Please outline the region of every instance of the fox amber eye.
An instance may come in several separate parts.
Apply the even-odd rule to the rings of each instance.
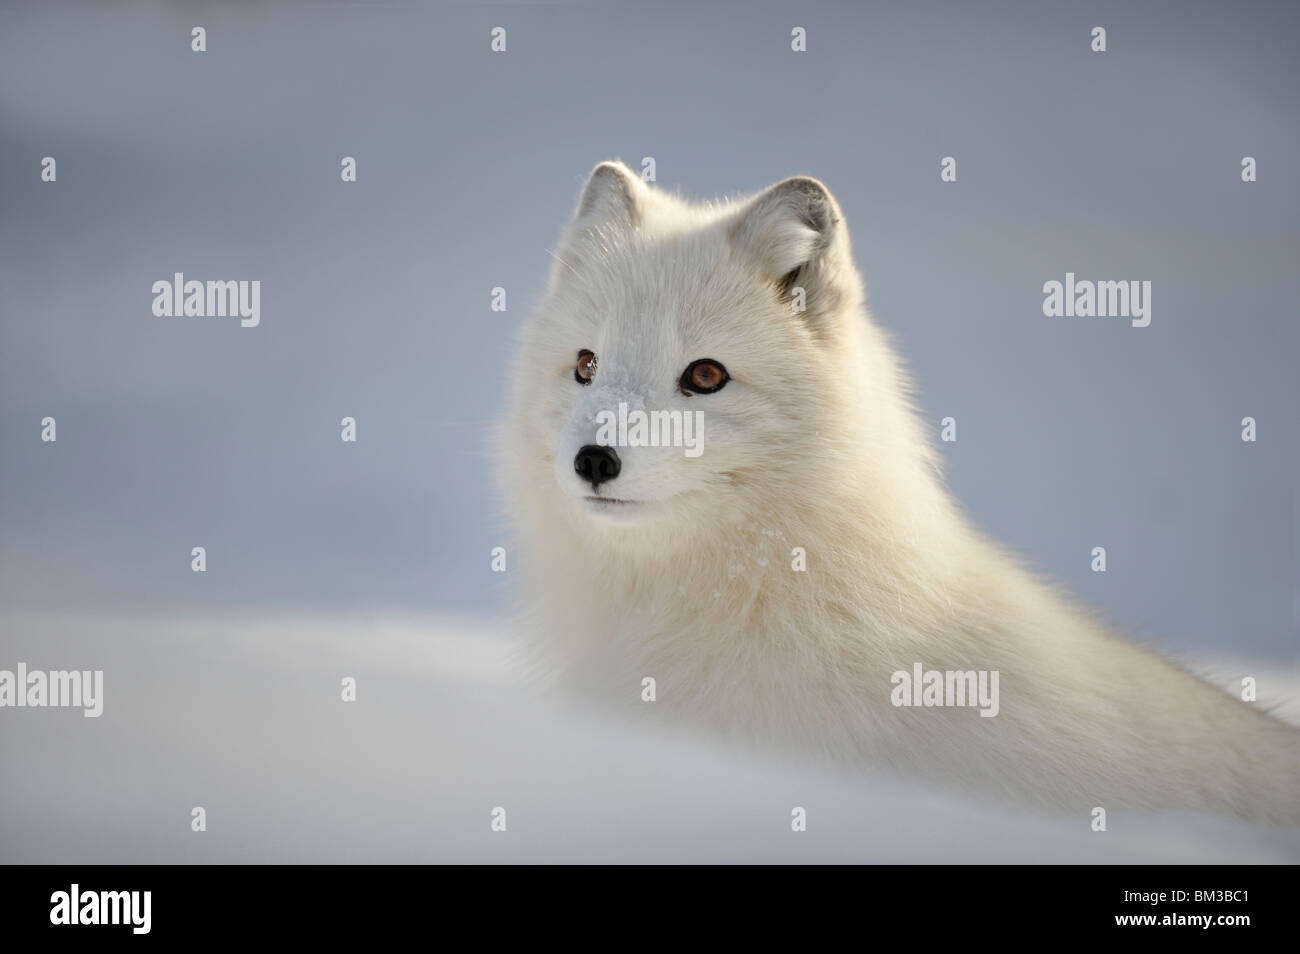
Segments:
[[[597,366],[597,359],[594,353],[586,349],[579,351],[574,376],[577,382],[584,385],[590,384],[596,372]]]
[[[728,372],[721,364],[710,359],[700,359],[689,365],[684,372],[679,382],[679,386],[683,391],[704,394],[720,390],[729,380]]]

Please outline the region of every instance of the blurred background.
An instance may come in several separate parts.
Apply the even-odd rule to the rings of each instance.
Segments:
[[[175,785],[181,839],[204,781],[220,780],[252,819],[316,791],[334,751],[319,738],[319,770],[263,790],[254,784],[322,725],[309,719],[257,758],[241,751],[253,728],[227,718],[243,679],[246,640],[198,637],[216,619],[298,648],[261,663],[272,685],[305,680],[304,659],[420,672],[421,640],[384,644],[385,619],[493,642],[507,632],[508,575],[490,573],[490,549],[505,544],[486,454],[490,423],[501,413],[513,333],[542,289],[554,243],[589,169],[600,159],[654,157],[658,184],[699,198],[752,191],[797,172],[821,177],[842,204],[875,312],[913,369],[926,418],[956,417],[958,442],[941,444],[952,489],[980,525],[1120,626],[1180,657],[1228,659],[1294,677],[1300,641],[1296,260],[1300,259],[1296,50],[1300,11],[1289,3],[1022,3],[253,3],[3,4],[0,24],[0,667],[106,668],[106,714],[91,732],[77,713],[0,712],[0,845],[11,860],[45,860],[46,830],[92,817],[104,861],[155,857],[144,829],[107,838],[152,785]],[[1152,281],[1152,321],[1044,318],[1042,284],[1070,271],[1080,278]],[[151,285],[180,271],[197,280],[260,280],[262,322],[153,316]],[[366,729],[386,738],[367,774],[348,819],[377,808],[378,789],[419,814],[420,788],[384,774],[448,728],[404,717],[400,705]],[[474,679],[490,678],[495,663],[460,646],[435,657],[448,685],[470,686],[446,660],[473,658]],[[61,792],[116,785],[119,800],[67,803]],[[228,857],[275,848],[250,829]],[[286,839],[285,857],[306,857],[311,826]],[[110,720],[130,684],[138,722]],[[941,157],[957,158],[958,182],[939,182]],[[1258,182],[1241,182],[1241,157],[1257,157]],[[1092,547],[1107,547],[1108,572],[1090,572]],[[325,666],[324,698],[337,700],[337,667]],[[339,181],[342,157],[356,157],[357,183]],[[1090,52],[1092,27],[1106,27],[1108,52]],[[1242,417],[1258,420],[1258,442],[1240,441]],[[339,440],[342,417],[357,419],[357,443]],[[207,548],[207,572],[190,572],[193,546]],[[807,53],[790,51],[792,27],[807,29]],[[57,418],[57,443],[40,442],[44,416]],[[507,52],[490,52],[490,30],[507,29]],[[190,51],[192,27],[206,28],[207,53]],[[56,157],[57,182],[41,182],[42,157]],[[490,310],[492,287],[506,288],[508,311]],[[203,738],[229,754],[214,762]]]

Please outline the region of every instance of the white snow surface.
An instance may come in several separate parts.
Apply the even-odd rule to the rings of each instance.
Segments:
[[[474,619],[363,617],[107,618],[0,614],[0,669],[104,669],[104,713],[95,720],[74,709],[0,709],[0,863],[452,862],[863,862],[1294,863],[1300,860],[1300,832],[1280,832],[1202,816],[1109,814],[1107,832],[1092,832],[1089,818],[1037,817],[974,798],[959,788],[938,792],[879,774],[843,775],[737,750],[687,727],[669,728],[533,691],[512,675],[510,623]],[[1297,674],[1269,674],[1220,660],[1208,662],[1226,687],[1248,671],[1259,677],[1262,696],[1300,699]],[[807,811],[807,831],[791,831],[791,810],[798,805]],[[341,701],[341,680],[357,679],[357,701]],[[207,831],[191,831],[191,811],[205,808]],[[506,809],[506,832],[491,831],[491,812]]]

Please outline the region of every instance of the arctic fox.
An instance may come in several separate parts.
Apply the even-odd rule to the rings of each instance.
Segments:
[[[757,743],[801,750],[841,765],[892,767],[1047,809],[1087,814],[1093,807],[1209,811],[1274,825],[1300,825],[1300,732],[1114,634],[975,531],[943,488],[926,430],[910,403],[908,381],[882,331],[869,319],[839,205],[819,180],[794,176],[742,201],[695,205],[647,184],[620,162],[604,162],[593,170],[555,254],[548,291],[522,331],[502,441],[505,496],[517,534],[541,664],[587,688],[638,703],[652,684],[656,705]],[[628,435],[621,421],[658,411],[663,437],[700,411],[702,454]],[[974,697],[979,673],[979,709],[952,699],[952,672]],[[907,686],[923,670],[941,674],[935,685]]]

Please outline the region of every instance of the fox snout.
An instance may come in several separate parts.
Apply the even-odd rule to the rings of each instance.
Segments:
[[[574,459],[574,469],[580,478],[590,483],[594,492],[602,484],[616,479],[621,471],[621,462],[619,456],[613,447],[591,444],[587,444],[580,449]]]

